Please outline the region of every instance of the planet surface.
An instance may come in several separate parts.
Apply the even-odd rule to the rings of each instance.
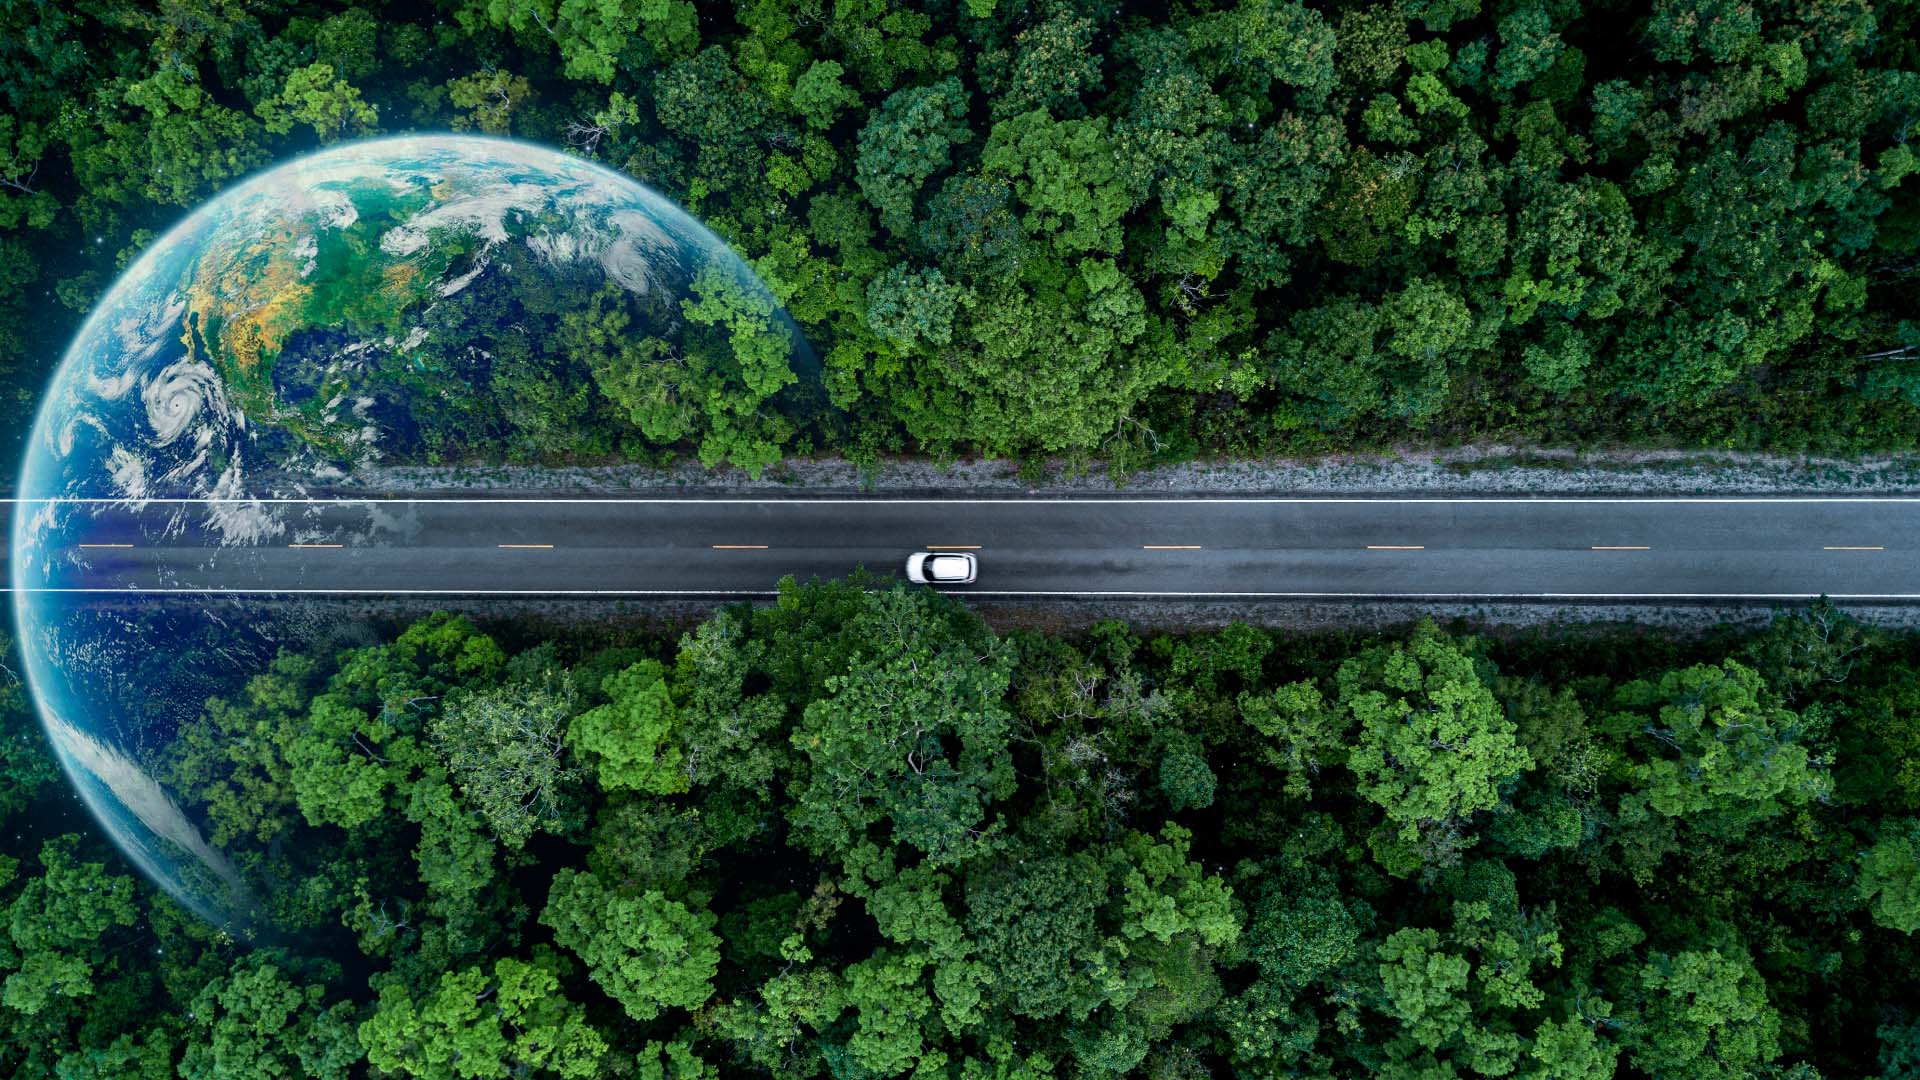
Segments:
[[[33,427],[20,479],[10,562],[19,645],[46,732],[75,789],[128,857],[194,912],[237,929],[251,922],[258,885],[212,843],[153,765],[179,727],[213,694],[231,692],[301,634],[330,632],[307,616],[263,617],[217,598],[84,593],[91,561],[111,554],[79,542],[109,508],[140,507],[151,538],[188,534],[209,546],[303,542],[304,503],[383,465],[620,459],[688,439],[699,425],[676,389],[726,369],[732,338],[751,333],[753,355],[790,365],[753,378],[767,398],[798,379],[810,355],[794,327],[744,261],[683,210],[635,180],[563,152],[510,140],[432,134],[350,143],[262,172],[210,201],[152,245],[101,299],[58,368]],[[375,507],[365,528],[383,527]]]

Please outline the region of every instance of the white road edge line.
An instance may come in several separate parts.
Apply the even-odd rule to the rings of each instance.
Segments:
[[[1824,596],[1834,600],[1920,601],[1920,594],[1775,593],[1630,593],[1566,592],[1540,593],[1492,592],[1232,592],[1210,591],[1082,591],[954,589],[941,591],[960,596],[1159,597],[1244,598],[1476,599],[1712,599],[1791,600],[1814,599]],[[778,596],[778,589],[748,590],[637,589],[633,590],[541,589],[390,589],[254,588],[197,589],[189,588],[92,588],[85,587],[5,588],[1,592],[140,595],[438,595],[483,596],[515,595],[644,596]]]

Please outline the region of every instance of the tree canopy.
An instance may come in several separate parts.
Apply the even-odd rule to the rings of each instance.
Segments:
[[[18,690],[0,693],[7,840],[0,841],[0,1072],[58,1077],[527,1078],[1291,1076],[1611,1077],[1900,1076],[1916,1058],[1914,974],[1920,956],[1920,828],[1912,687],[1920,636],[1865,628],[1826,606],[1783,614],[1765,629],[1679,637],[1589,629],[1495,637],[1424,624],[1389,633],[1287,633],[1248,626],[1145,636],[1111,620],[1072,634],[993,630],[951,597],[866,582],[787,584],[775,603],[725,608],[674,637],[614,622],[548,637],[525,623],[435,615],[345,647],[292,652],[193,716],[153,768],[258,891],[261,928],[245,943],[211,929],[156,892],[91,830],[47,835],[61,796]]]
[[[684,315],[705,332],[674,353],[609,301],[550,331],[566,364],[515,364],[510,343],[469,411],[519,459],[654,460],[676,455],[758,469],[791,452],[1058,455],[1118,463],[1480,440],[1647,443],[1839,452],[1914,448],[1920,425],[1919,161],[1910,142],[1920,102],[1915,6],[1907,0],[1789,3],[1404,0],[1390,5],[1282,0],[1162,4],[969,0],[903,9],[874,0],[814,4],[753,0],[445,0],[396,8],[346,0],[250,5],[97,0],[70,5],[14,4],[0,23],[0,385],[29,401],[100,289],[183,209],[265,162],[357,134],[455,128],[562,143],[663,190],[744,254],[797,321],[791,328],[728,280],[706,276]],[[783,362],[796,332],[823,358],[820,369]]]

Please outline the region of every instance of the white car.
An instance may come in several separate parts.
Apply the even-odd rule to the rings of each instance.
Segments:
[[[977,560],[972,553],[944,553],[922,552],[909,556],[906,563],[906,575],[909,581],[919,584],[967,584],[975,581],[977,573]]]

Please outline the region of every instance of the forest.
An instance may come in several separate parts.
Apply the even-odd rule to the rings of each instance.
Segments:
[[[1920,636],[1872,630],[1825,606],[1779,614],[1765,629],[1681,639],[1595,630],[1482,636],[1425,623],[1393,634],[1283,633],[1248,627],[1143,637],[1112,620],[1071,635],[992,630],[957,600],[924,590],[788,581],[775,604],[726,607],[679,636],[579,627],[554,637],[438,613],[346,649],[289,653],[189,723],[151,766],[261,890],[261,930],[242,942],[212,929],[135,877],[92,828],[54,828],[60,787],[16,686],[6,690],[0,767],[0,1074],[73,1080],[261,1078],[713,1078],[1387,1077],[1686,1078],[1920,1076]]]
[[[1402,0],[1386,3],[937,0],[910,6],[875,0],[467,0],[377,5],[258,0],[9,0],[0,19],[0,386],[16,403],[32,402],[83,314],[129,259],[196,203],[263,164],[361,134],[446,129],[515,135],[573,149],[637,177],[689,208],[750,258],[819,353],[829,413],[783,429],[767,453],[1061,456],[1117,464],[1481,440],[1734,447],[1842,453],[1914,449],[1920,436],[1920,217],[1920,5],[1910,0]],[[579,457],[575,442],[539,443],[541,402],[569,399],[516,371],[511,403],[534,458]],[[691,429],[653,452],[687,453],[706,432]]]
[[[613,622],[570,626],[448,613],[372,627],[351,644],[291,650],[193,714],[143,762],[256,890],[248,926],[216,929],[142,879],[89,819],[52,760],[14,656],[0,658],[0,1076],[62,1080],[718,1080],[1067,1080],[1920,1078],[1920,634],[1869,627],[1822,603],[1750,627],[1672,634],[1639,628],[1139,631],[1117,620],[1072,630],[996,629],[956,598],[863,578],[801,584],[670,632]],[[193,207],[257,168],[362,135],[454,129],[564,146],[642,180],[690,210],[749,258],[820,358],[819,409],[777,430],[767,454],[1049,457],[1114,465],[1496,440],[1861,453],[1920,450],[1920,12],[1916,0],[1180,0],[736,0],[361,0],[0,0],[0,396],[27,417],[80,321],[121,270]],[[565,399],[529,366],[472,389],[471,422],[529,461],[580,462],[583,432],[540,410]],[[693,413],[670,441],[601,440],[634,461],[694,455],[712,433]],[[624,354],[613,317],[565,326],[586,367]],[[692,371],[722,416],[730,383]]]

